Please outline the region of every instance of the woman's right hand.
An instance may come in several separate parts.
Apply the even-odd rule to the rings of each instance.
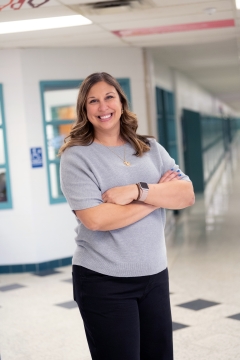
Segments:
[[[170,170],[166,172],[160,179],[158,183],[163,183],[173,181],[181,180],[181,174],[180,170],[176,171],[172,170]]]
[[[131,185],[129,185],[117,187],[112,188],[108,190],[102,195],[102,199],[104,203],[109,203],[121,205],[125,205],[129,204],[138,197],[138,189],[135,183]]]

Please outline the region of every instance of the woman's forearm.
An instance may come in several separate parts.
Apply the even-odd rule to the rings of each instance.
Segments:
[[[188,181],[181,180],[179,181],[175,181],[163,183],[155,184],[148,184],[149,188],[148,194],[145,203],[155,206],[163,208],[172,209],[180,209],[185,208],[194,204],[195,198],[192,183]]]
[[[135,202],[130,204],[124,205],[120,205],[109,203],[105,203],[88,209],[75,211],[76,215],[83,224],[87,228],[94,231],[107,231],[119,229],[132,224],[140,220],[148,215],[152,212],[157,209],[157,207],[145,203]]]

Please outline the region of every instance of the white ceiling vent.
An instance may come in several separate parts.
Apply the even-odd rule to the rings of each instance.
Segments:
[[[84,15],[104,15],[117,14],[127,12],[134,10],[142,10],[154,7],[154,5],[151,0],[108,0],[104,1],[92,3],[89,3],[69,6],[73,9],[73,10]]]

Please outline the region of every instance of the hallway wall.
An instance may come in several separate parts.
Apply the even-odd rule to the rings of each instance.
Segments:
[[[151,53],[149,49],[149,57],[153,63],[152,86],[152,90],[157,86],[166,90],[174,92],[175,96],[176,129],[177,133],[178,144],[179,164],[184,171],[184,165],[182,143],[182,134],[181,121],[183,109],[193,110],[201,113],[221,117],[223,113],[225,115],[236,116],[238,115],[234,110],[229,107],[190,78],[183,73],[170,67],[162,62]]]
[[[138,115],[139,121],[139,132],[147,133],[145,95],[143,66],[141,49],[125,48],[85,48],[68,48],[66,49],[42,49],[8,50],[0,51],[0,81],[3,85],[7,135],[13,203],[13,209],[1,210],[0,235],[0,265],[35,263],[72,256],[75,247],[73,230],[77,224],[74,217],[66,203],[53,205],[49,204],[42,115],[39,81],[44,80],[60,80],[83,79],[92,72],[105,71],[116,77],[130,79],[132,108]],[[30,161],[30,147],[41,147],[43,152],[44,167],[32,169]]]

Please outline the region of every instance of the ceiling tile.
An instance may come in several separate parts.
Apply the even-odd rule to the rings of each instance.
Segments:
[[[236,26],[239,27],[240,27],[240,17],[238,20],[238,17],[235,21]]]
[[[69,5],[78,4],[80,5],[85,4],[92,4],[97,2],[101,3],[99,2],[105,2],[109,0],[61,0],[61,3]]]
[[[35,41],[38,41],[42,39],[46,39],[50,37],[55,37],[59,39],[60,42],[62,37],[67,37],[71,38],[73,36],[78,35],[83,37],[88,35],[89,34],[105,33],[110,35],[110,33],[101,29],[99,26],[95,25],[84,25],[86,26],[81,26],[65,28],[46,30],[37,31],[23,32],[15,34],[16,33],[10,34],[5,34],[0,36],[0,43],[10,41],[16,40],[31,39],[35,39]],[[114,37],[115,36],[111,34],[111,36],[113,36]]]
[[[49,48],[57,47],[55,48],[70,47],[93,47],[91,46],[98,47],[108,46],[115,47],[128,47],[128,45],[124,43],[119,39],[104,38],[91,37],[93,38],[76,38],[70,39],[68,38],[64,38],[60,40],[57,38],[38,39],[40,40],[36,42],[34,39],[23,39],[19,41],[14,40],[9,42],[0,43],[0,49],[13,48],[33,48],[31,47],[38,48],[46,48],[51,47]]]
[[[204,9],[209,8],[216,8],[217,12],[232,11],[233,9],[231,2],[227,0],[222,1],[209,1],[207,5],[200,2],[194,3],[190,3],[186,5],[179,5],[162,7],[157,8],[153,8],[142,10],[129,11],[125,13],[116,14],[112,15],[85,15],[94,22],[101,23],[107,23],[120,22],[128,20],[132,20],[149,19],[169,17],[177,16],[177,17],[196,14],[205,14]],[[208,15],[209,20],[214,19],[216,14]]]
[[[234,15],[233,11],[228,11],[221,13],[223,12],[216,13],[211,19],[208,15],[204,14],[189,15],[178,17],[180,16],[174,17],[169,17],[153,19],[134,20],[130,21],[119,22],[102,24],[107,29],[112,30],[133,29],[160,26],[168,25],[183,24],[199,22],[205,22],[221,20],[226,19],[233,19]]]
[[[72,15],[76,15],[76,13],[72,10],[64,6],[58,5],[59,6],[46,7],[42,7],[35,9],[24,9],[17,11],[4,11],[0,12],[0,21],[13,21],[22,20],[33,19],[49,17],[63,16]]]
[[[146,40],[156,37],[154,36],[161,38],[170,39],[174,38],[179,39],[198,38],[199,37],[207,39],[208,36],[215,36],[227,34],[231,34],[234,38],[235,34],[235,30],[236,31],[234,27],[226,27],[228,28],[223,28],[203,29],[196,31],[195,30],[191,31],[176,32],[164,33],[160,33],[145,35],[131,36],[122,38],[126,40],[130,38],[132,39],[136,38],[137,39],[143,39],[145,38]]]
[[[193,3],[194,0],[152,0],[152,2],[158,6],[163,6],[178,5],[182,5],[189,4]],[[198,3],[202,3],[205,4],[209,2],[208,0],[197,0]],[[231,0],[229,0],[229,3],[231,3]],[[222,0],[218,1],[220,2]]]
[[[189,45],[193,46],[196,44],[206,44],[214,42],[221,42],[224,40],[232,39],[234,37],[231,35],[227,35],[223,34],[225,35],[211,37],[210,35],[208,38],[199,37],[195,37],[197,38],[191,37],[186,39],[182,38],[177,39],[171,38],[173,39],[153,39],[150,41],[143,40],[139,42],[136,42],[135,39],[131,41],[127,42],[133,46],[140,47],[151,47],[160,48],[168,46],[168,47]]]
[[[235,28],[228,28],[224,29],[216,29],[196,31],[187,32],[179,33],[157,34],[138,36],[127,37],[123,38],[126,42],[139,47],[144,46],[148,46],[147,47],[151,46],[174,45],[180,44],[182,45],[190,43],[192,44],[200,42],[205,42],[222,40],[225,38],[236,38]]]

